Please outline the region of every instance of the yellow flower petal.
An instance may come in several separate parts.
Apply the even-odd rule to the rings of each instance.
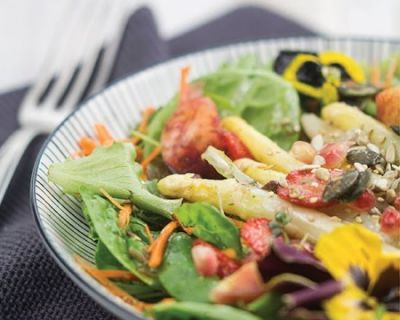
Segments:
[[[343,320],[347,319],[356,320],[376,320],[375,312],[371,311],[367,311],[360,308],[360,302],[367,298],[366,293],[354,286],[350,286],[339,294],[328,300],[324,305],[324,307],[328,315],[330,320]]]
[[[378,235],[359,225],[355,224],[349,224],[336,228],[331,232],[321,236],[316,246],[315,251],[316,256],[320,259],[329,272],[337,279],[343,279],[348,272],[350,266],[357,266],[363,270],[366,270],[371,278],[377,276],[373,269],[377,266],[376,260],[382,256],[382,242]]]

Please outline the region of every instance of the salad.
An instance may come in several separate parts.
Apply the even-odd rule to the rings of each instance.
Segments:
[[[254,56],[245,56],[189,83],[189,66],[182,69],[178,93],[161,108],[145,108],[141,121],[127,137],[113,137],[103,123],[94,124],[94,135],[77,140],[78,151],[63,162],[51,165],[48,175],[50,181],[62,187],[64,192],[81,200],[82,212],[90,227],[90,235],[96,242],[95,264],[77,257],[77,263],[115,296],[153,319],[251,320],[264,319],[376,319],[391,320],[400,319],[400,55],[394,55],[378,65],[364,66],[341,52],[318,52],[282,51],[270,65],[263,65]]]

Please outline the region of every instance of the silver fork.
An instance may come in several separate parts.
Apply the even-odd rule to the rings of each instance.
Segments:
[[[21,127],[12,134],[0,148],[0,205],[3,199],[10,182],[25,150],[35,136],[52,131],[71,111],[80,100],[86,91],[91,94],[99,90],[105,83],[110,73],[130,10],[125,0],[87,0],[83,1],[70,1],[73,5],[73,16],[61,21],[72,25],[67,33],[55,34],[60,43],[49,51],[37,79],[24,98],[18,112],[18,121]],[[87,91],[89,81],[93,75],[92,84]]]

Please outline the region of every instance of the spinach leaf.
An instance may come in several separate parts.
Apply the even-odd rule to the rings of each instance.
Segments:
[[[274,320],[279,320],[280,318],[278,314],[279,310],[284,306],[284,304],[280,295],[276,293],[268,292],[263,295],[257,299],[253,301],[247,305],[246,310],[247,310],[265,319]]]
[[[138,281],[133,281],[131,282],[115,282],[118,286],[129,294],[143,301],[148,302],[154,302],[166,297],[167,295],[159,284],[155,284],[150,286]]]
[[[90,218],[96,231],[100,240],[120,264],[135,275],[144,282],[148,284],[153,283],[153,279],[142,272],[138,271],[138,267],[141,267],[141,263],[130,258],[128,251],[128,239],[126,233],[120,229],[117,222],[118,218],[118,212],[108,201],[86,189],[82,188],[81,191],[81,195],[83,202],[83,209]]]
[[[204,240],[213,244],[221,249],[226,249],[230,248],[234,250],[238,256],[241,256],[242,250],[239,231],[235,224],[213,206],[204,202],[196,202],[194,203],[185,203],[175,211],[175,215],[179,221],[183,226],[192,228],[194,235]]]
[[[155,319],[160,320],[231,320],[260,320],[262,319],[248,312],[226,305],[215,305],[203,303],[191,302],[176,302],[178,303],[162,304],[158,304],[152,309]]]
[[[170,238],[159,275],[159,280],[167,292],[173,297],[179,300],[186,301],[207,302],[210,290],[215,286],[218,281],[216,278],[204,277],[198,274],[193,262],[191,254],[192,242],[191,238],[187,235],[183,233],[176,233]]]
[[[122,265],[111,253],[104,244],[100,241],[98,241],[97,244],[95,256],[96,267],[99,269],[124,270],[125,269]]]
[[[130,199],[140,208],[163,215],[169,218],[171,214],[180,204],[181,200],[167,200],[152,194],[148,189],[144,187],[137,174],[137,164],[133,161],[135,157],[135,151],[132,145],[128,143],[115,143],[108,147],[102,146],[98,147],[91,155],[80,159],[68,160],[62,163],[52,164],[49,169],[49,180],[61,186],[66,193],[77,194],[82,186],[93,192],[98,193],[101,188],[105,189],[108,193],[117,198]]]
[[[300,105],[298,95],[295,89],[285,80],[256,61],[255,56],[246,56],[234,63],[221,66],[218,70],[198,80],[203,85],[204,93],[214,100],[222,116],[233,115],[240,116],[259,131],[278,143],[282,147],[286,149],[290,148],[291,144],[298,139],[300,126],[299,118],[300,116]]]

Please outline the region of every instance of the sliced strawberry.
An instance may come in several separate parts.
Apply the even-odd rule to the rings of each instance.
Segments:
[[[264,287],[263,279],[258,269],[257,263],[253,261],[245,264],[238,270],[218,283],[216,287],[214,287],[210,294],[210,300],[215,303],[226,304],[232,304],[238,302],[248,302],[253,300],[263,294],[265,286]]]
[[[357,210],[363,211],[367,211],[371,209],[375,206],[376,199],[374,194],[371,190],[367,189],[355,200],[350,203],[349,202],[349,206]]]
[[[319,208],[328,207],[334,204],[334,202],[325,202],[323,199],[323,193],[328,181],[323,180],[317,177],[315,173],[311,170],[296,170],[289,173],[286,178],[287,183],[287,187],[279,186],[277,189],[277,194],[283,199],[295,204],[306,207],[315,208]],[[337,170],[330,170],[330,176],[332,177],[341,174],[341,171]]]
[[[397,196],[395,199],[393,204],[396,209],[399,210],[400,210],[400,196]]]
[[[400,238],[400,212],[393,207],[389,206],[384,211],[380,219],[380,223],[381,231],[393,238]]]
[[[269,220],[264,218],[251,218],[243,225],[240,231],[242,239],[251,249],[255,254],[257,259],[261,259],[268,255],[270,251],[271,242],[272,238],[272,234],[271,230],[269,226]]]
[[[220,134],[225,153],[233,160],[236,160],[242,158],[253,158],[249,150],[248,149],[241,141],[236,135],[228,131],[222,129]]]
[[[336,168],[340,168],[344,163],[346,159],[347,152],[349,148],[349,143],[347,142],[336,142],[334,143],[330,143],[326,145],[320,150],[319,155],[323,157],[325,161],[324,167],[331,169]]]
[[[227,276],[231,274],[235,271],[241,266],[240,262],[233,259],[229,257],[223,252],[217,248],[210,244],[202,240],[198,239],[194,241],[192,249],[192,257],[197,270],[201,275],[206,276],[218,276],[222,278]]]
[[[215,249],[210,246],[206,245],[199,244],[192,247],[192,256],[196,269],[198,273],[204,276],[213,276],[217,274],[219,265],[218,255]]]

